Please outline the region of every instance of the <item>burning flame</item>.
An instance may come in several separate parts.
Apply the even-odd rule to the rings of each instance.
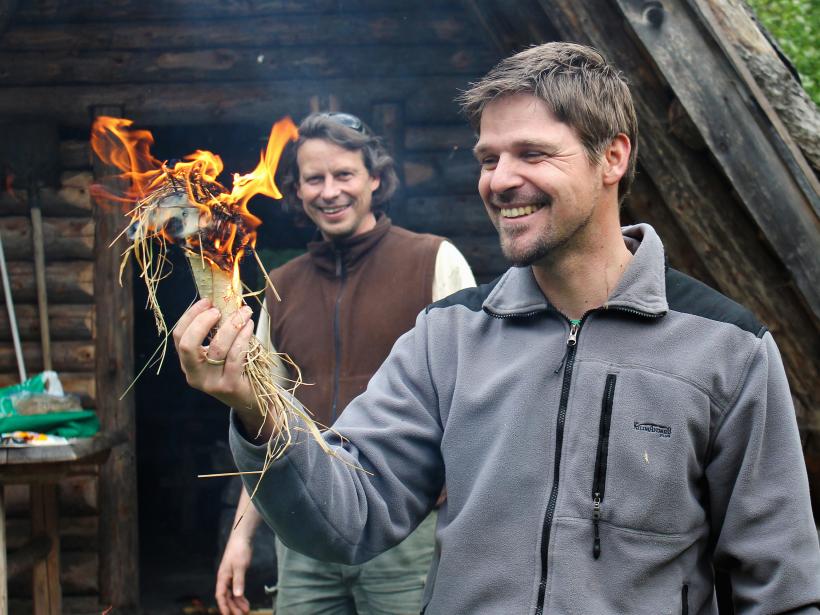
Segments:
[[[291,119],[286,117],[273,125],[265,151],[261,152],[259,164],[250,174],[233,174],[233,185],[230,191],[217,180],[224,167],[221,157],[209,151],[197,150],[172,166],[153,157],[150,150],[155,140],[149,131],[134,129],[132,120],[101,116],[92,125],[91,146],[100,160],[123,171],[121,177],[129,184],[123,195],[115,195],[100,186],[95,187],[94,194],[97,199],[138,205],[129,211],[133,223],[149,220],[147,231],[162,239],[177,243],[184,238],[186,247],[199,253],[222,269],[236,272],[245,250],[255,247],[257,226],[262,222],[247,209],[250,198],[260,194],[275,199],[283,198],[273,179],[282,153],[288,141],[298,139],[298,131]],[[199,214],[194,231],[179,235],[169,232],[167,227],[171,216],[166,212],[163,216],[160,206],[163,200],[173,198],[176,211],[182,211],[185,207],[196,208]],[[145,207],[152,207],[159,215],[145,217]]]

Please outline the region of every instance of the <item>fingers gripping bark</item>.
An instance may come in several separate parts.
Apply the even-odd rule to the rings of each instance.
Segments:
[[[254,407],[254,398],[247,380],[243,375],[244,362],[253,328],[253,323],[250,319],[251,309],[246,307],[236,313],[220,328],[207,348],[203,345],[208,335],[220,320],[220,313],[205,299],[190,308],[180,319],[174,331],[174,341],[180,360],[180,364],[189,385],[213,396],[227,404],[238,408],[247,409]],[[225,360],[223,365],[213,363]]]

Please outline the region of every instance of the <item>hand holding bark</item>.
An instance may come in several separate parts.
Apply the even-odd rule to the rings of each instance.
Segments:
[[[173,333],[174,342],[179,356],[181,368],[189,385],[210,395],[234,408],[249,434],[256,434],[262,423],[262,417],[248,379],[243,375],[245,360],[253,330],[250,308],[246,306],[240,309],[220,327],[207,347],[203,345],[209,333],[220,322],[221,314],[208,299],[202,299],[189,308],[180,319]]]

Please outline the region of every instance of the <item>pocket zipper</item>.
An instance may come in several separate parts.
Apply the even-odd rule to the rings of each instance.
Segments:
[[[609,434],[615,386],[617,377],[615,374],[607,374],[600,418],[599,435],[594,474],[592,493],[593,509],[592,515],[593,525],[593,559],[599,559],[601,552],[601,547],[599,526],[601,517],[602,501],[604,497],[606,477]]]

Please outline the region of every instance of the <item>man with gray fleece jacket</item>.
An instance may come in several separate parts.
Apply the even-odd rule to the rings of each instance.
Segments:
[[[444,483],[449,496],[439,512],[435,554],[421,610],[429,615],[607,614],[716,613],[715,569],[728,573],[738,613],[817,613],[820,602],[820,554],[794,412],[780,356],[770,333],[746,309],[666,265],[662,241],[648,224],[620,228],[619,206],[634,176],[637,124],[629,90],[620,75],[593,49],[568,43],[548,43],[508,57],[462,95],[462,106],[480,134],[474,151],[481,168],[478,188],[512,268],[494,282],[435,303],[418,316],[415,328],[400,338],[364,393],[350,404],[333,428],[345,438],[331,458],[310,440],[293,447],[266,471],[256,496],[256,506],[284,543],[313,557],[342,562],[364,562],[401,541],[429,513]],[[217,369],[205,361],[200,346],[219,316],[204,301],[185,313],[174,334],[188,382],[233,406],[229,439],[240,471],[260,470],[274,426],[262,423],[257,403],[240,373],[253,323],[221,328],[211,342],[208,356],[227,361]],[[256,476],[245,475],[252,490]]]

